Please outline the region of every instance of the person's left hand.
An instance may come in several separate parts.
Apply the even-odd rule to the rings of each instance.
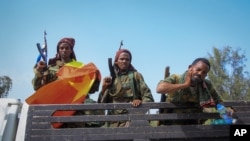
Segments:
[[[140,99],[135,99],[134,101],[133,99],[132,105],[135,107],[139,106],[142,102]]]

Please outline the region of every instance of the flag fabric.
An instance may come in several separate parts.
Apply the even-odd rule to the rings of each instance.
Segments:
[[[36,104],[78,104],[83,103],[91,87],[96,79],[101,80],[101,75],[98,69],[93,63],[89,63],[85,65],[83,63],[74,61],[73,62],[66,64],[60,69],[57,71],[58,80],[57,80],[46,85],[37,90],[36,92],[26,99],[26,101],[29,105]],[[74,111],[57,111],[52,115],[55,116],[68,116],[72,115],[76,112]],[[63,123],[52,123],[53,127],[56,128],[60,127]]]

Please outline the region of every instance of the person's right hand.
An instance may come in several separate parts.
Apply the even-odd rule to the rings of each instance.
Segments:
[[[192,70],[193,69],[189,68],[185,78],[185,83],[187,86],[191,86],[192,82],[192,77],[193,73],[192,75]]]
[[[103,80],[102,87],[102,93],[104,93],[104,92],[107,88],[108,87],[111,85],[112,81],[112,77],[108,76],[109,77],[105,77]]]
[[[142,100],[138,99],[136,99],[132,101],[132,105],[135,107],[138,107],[140,104],[141,106]]]
[[[106,77],[102,80],[105,80],[103,82],[103,86],[108,87],[110,84],[111,86],[112,81],[112,77]]]
[[[36,66],[36,69],[39,71],[43,71],[46,67],[46,63],[43,61],[39,61]]]

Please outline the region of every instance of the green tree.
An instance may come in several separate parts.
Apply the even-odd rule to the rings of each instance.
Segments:
[[[245,70],[246,66],[245,63],[247,59],[244,52],[242,54],[241,52],[241,48],[233,49],[232,47],[228,46],[221,49],[221,50],[215,47],[213,47],[213,54],[208,53],[209,57],[210,58],[208,58],[211,64],[211,71],[208,73],[208,77],[214,85],[216,90],[222,95],[223,99],[228,100],[250,100],[250,77],[249,72]]]
[[[10,77],[6,76],[0,76],[0,98],[3,98],[8,96],[9,91],[12,87],[12,79]]]

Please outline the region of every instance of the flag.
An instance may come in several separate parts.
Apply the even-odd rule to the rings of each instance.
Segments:
[[[34,104],[79,104],[83,103],[89,91],[96,79],[101,80],[101,75],[98,69],[93,63],[89,63],[85,65],[83,63],[74,61],[73,62],[66,64],[60,69],[57,71],[58,80],[57,80],[46,85],[45,85],[36,91],[36,92],[26,99],[26,102],[31,105]],[[55,116],[68,116],[72,115],[76,112],[74,111],[57,111],[52,115]],[[56,128],[60,127],[63,123],[52,123],[53,127]]]

